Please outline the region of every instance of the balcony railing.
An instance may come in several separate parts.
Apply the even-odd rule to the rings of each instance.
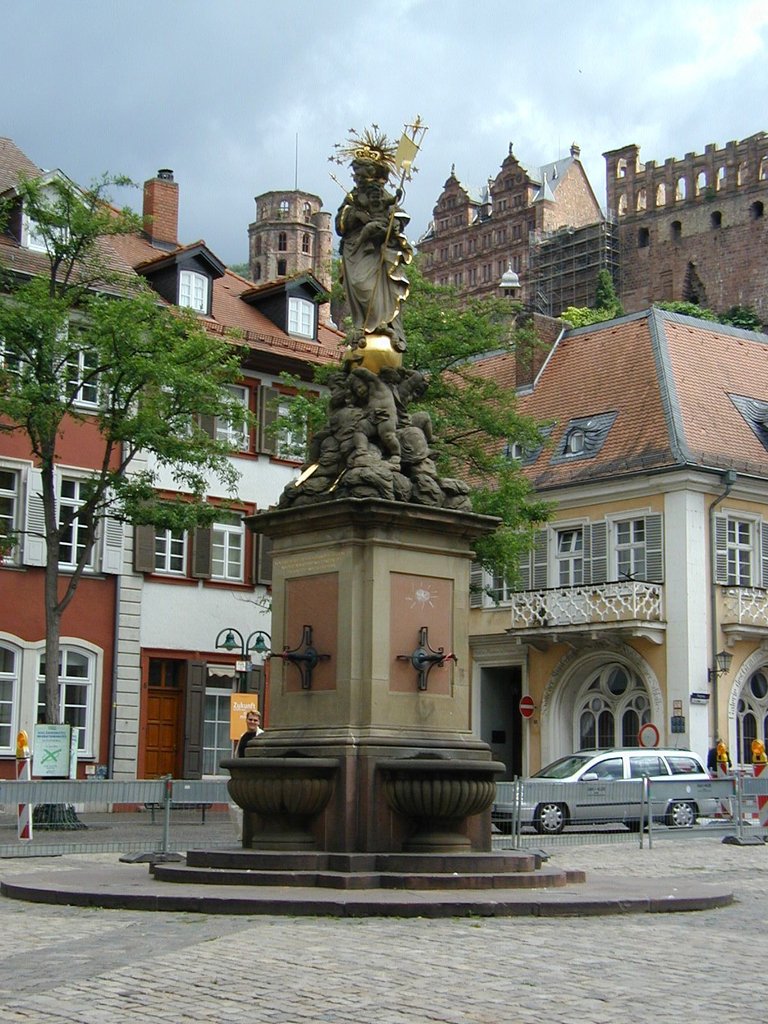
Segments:
[[[723,604],[722,621],[723,625],[737,625],[768,628],[768,590],[760,588],[742,587],[729,587],[723,589]]]
[[[660,584],[635,581],[620,582],[520,592],[511,594],[512,630],[523,630],[612,623],[659,623],[662,619],[662,588]]]

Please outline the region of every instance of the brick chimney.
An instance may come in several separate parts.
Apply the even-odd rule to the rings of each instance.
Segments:
[[[169,169],[159,169],[156,177],[145,182],[143,196],[144,233],[152,243],[161,247],[171,249],[178,245],[178,184],[174,182],[173,171]]]

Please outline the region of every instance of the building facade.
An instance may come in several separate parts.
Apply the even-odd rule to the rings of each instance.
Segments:
[[[310,381],[314,365],[336,360],[339,336],[317,315],[322,286],[310,273],[299,273],[259,287],[229,271],[203,242],[181,245],[176,234],[180,191],[171,171],[164,169],[144,185],[145,232],[104,240],[111,263],[144,278],[163,305],[193,309],[204,329],[219,336],[230,330],[241,357],[241,377],[230,389],[244,411],[242,429],[214,421],[203,426],[231,446],[231,459],[241,479],[234,502],[222,480],[209,479],[206,500],[221,511],[210,528],[188,532],[129,526],[105,520],[91,563],[63,619],[61,681],[65,721],[78,728],[80,776],[102,769],[115,778],[217,774],[220,757],[229,755],[229,698],[246,688],[265,696],[264,659],[243,648],[256,630],[269,630],[270,558],[268,544],[245,529],[242,517],[276,502],[284,486],[294,477],[300,460],[269,430],[288,391],[279,379],[283,370]],[[0,432],[0,525],[21,538],[0,560],[0,775],[14,776],[16,731],[36,723],[44,646],[42,545],[33,528],[40,504],[37,463],[19,435]],[[99,463],[101,448],[96,417],[98,398],[82,403],[80,422],[67,424],[59,448],[60,508],[76,504],[78,488]],[[18,230],[23,218],[0,234],[0,261],[5,268],[26,276],[44,271],[45,254],[35,251],[33,233]],[[10,141],[0,139],[0,194],[12,194],[19,172],[34,178],[42,172]],[[179,490],[171,471],[140,457],[132,467],[156,469],[158,489],[168,498]],[[216,643],[229,629],[246,639],[238,649]],[[60,562],[60,575],[67,575],[66,549]],[[247,425],[245,410],[253,414],[255,426]]]
[[[470,634],[476,719],[482,737],[508,766],[509,777],[526,774],[575,750],[638,744],[641,729],[664,745],[689,747],[704,755],[719,735],[727,739],[734,763],[751,763],[750,740],[768,738],[768,440],[762,416],[768,412],[768,337],[653,309],[591,327],[562,332],[533,379],[518,388],[521,409],[547,426],[549,440],[540,450],[513,452],[540,496],[555,502],[553,520],[535,534],[533,549],[514,585],[476,573]],[[522,696],[531,696],[536,711],[523,720],[518,707]],[[491,360],[487,370],[498,378],[511,355]],[[716,653],[732,655],[727,670],[718,670]]]
[[[768,321],[768,272],[764,256],[768,239],[764,212],[768,196],[768,134],[761,132],[740,141],[731,141],[721,148],[714,144],[707,145],[703,154],[689,153],[682,159],[667,158],[663,163],[640,162],[638,145],[628,145],[605,153],[607,204],[618,221],[621,273],[619,284],[620,298],[627,312],[642,309],[655,301],[689,301],[722,313],[736,305],[753,307],[765,325]]]
[[[602,213],[579,158],[580,148],[574,144],[568,157],[543,166],[536,172],[530,172],[516,159],[511,147],[498,173],[477,196],[461,184],[453,169],[435,206],[433,221],[418,245],[426,278],[436,284],[453,286],[462,295],[477,297],[498,294],[501,276],[510,268],[519,277],[523,305],[554,317],[585,294],[593,294],[598,270],[606,268],[613,270],[610,227],[605,227]],[[559,233],[564,230],[580,232],[579,243],[585,252],[571,252],[560,244]]]

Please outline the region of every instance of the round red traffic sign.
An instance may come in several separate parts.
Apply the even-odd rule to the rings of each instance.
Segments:
[[[535,705],[533,699],[530,695],[525,695],[520,699],[519,706],[519,710],[522,717],[527,719],[533,716],[535,709]]]
[[[659,729],[654,724],[649,722],[644,724],[640,729],[638,735],[638,742],[641,747],[649,748],[658,746],[660,737]]]

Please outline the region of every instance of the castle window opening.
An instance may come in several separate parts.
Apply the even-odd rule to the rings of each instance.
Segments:
[[[708,186],[706,171],[702,171],[697,175],[696,182],[696,195],[702,195]]]
[[[682,237],[682,224],[680,220],[676,220],[671,223],[670,228],[670,238],[674,241],[679,241]]]
[[[682,201],[686,199],[687,191],[687,183],[685,177],[681,176],[677,181],[676,185],[675,200],[678,201]]]
[[[650,234],[649,229],[645,227],[641,227],[638,231],[638,248],[644,248],[649,246],[650,242]]]
[[[713,211],[710,217],[710,224],[713,229],[719,229],[722,225],[722,215],[721,211]]]
[[[762,201],[754,201],[750,207],[750,217],[753,221],[761,219],[764,214],[764,205]]]

